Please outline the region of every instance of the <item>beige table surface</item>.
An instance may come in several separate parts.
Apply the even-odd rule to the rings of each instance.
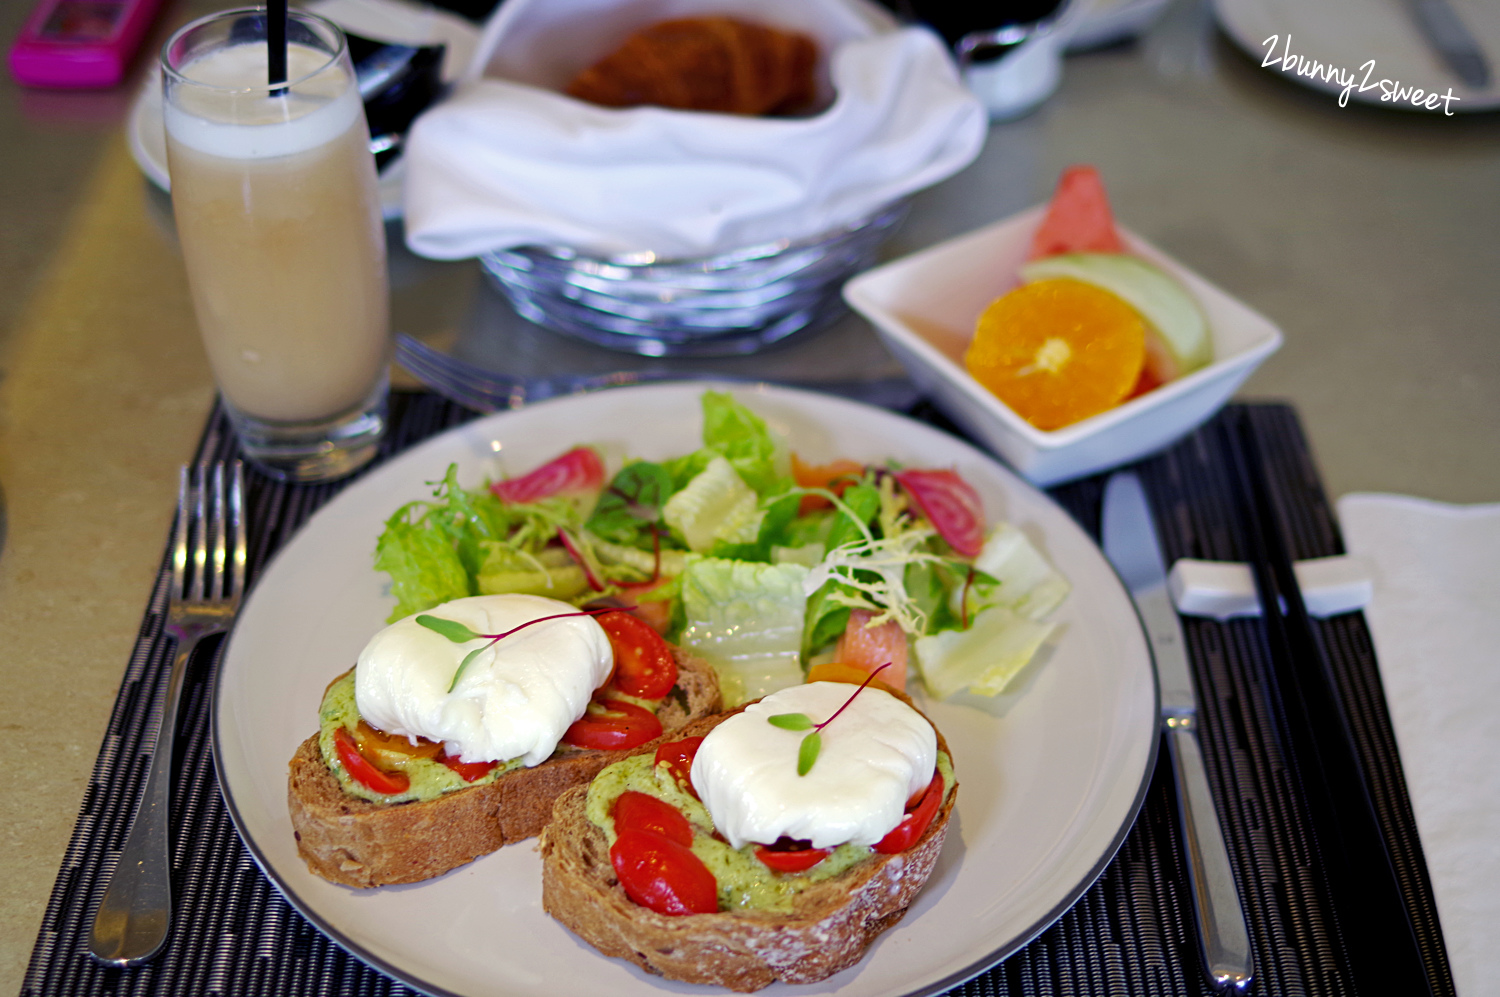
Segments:
[[[1119,216],[1130,226],[1279,322],[1288,342],[1245,386],[1244,397],[1290,399],[1299,409],[1330,493],[1381,489],[1462,503],[1500,498],[1500,117],[1403,113],[1337,104],[1262,71],[1218,35],[1197,0],[1181,0],[1142,44],[1069,58],[1061,92],[1030,118],[995,127],[979,163],[923,196],[889,252],[898,254],[1009,214],[1044,197],[1061,166],[1084,160],[1103,169]],[[6,776],[0,790],[0,993],[17,993],[167,536],[178,465],[189,457],[213,394],[192,321],[166,197],[146,184],[128,156],[121,129],[133,87],[95,95],[25,92],[6,77],[0,84],[0,477],[5,517],[0,565]],[[529,370],[644,367],[525,328],[468,263],[438,265],[397,251],[392,258],[397,326],[483,361]],[[786,377],[824,368],[871,376],[897,370],[862,323],[852,318],[819,338],[748,364],[703,366]],[[0,3],[0,38],[10,43],[29,4]],[[208,4],[169,4],[157,36]]]

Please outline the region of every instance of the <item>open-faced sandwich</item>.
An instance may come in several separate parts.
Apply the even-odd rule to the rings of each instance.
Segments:
[[[301,745],[290,762],[288,802],[300,853],[315,874],[356,888],[428,880],[507,844],[538,834],[564,789],[586,786],[603,767],[721,708],[717,682],[708,665],[666,643],[652,628],[625,611],[581,611],[569,604],[540,596],[513,594],[462,598],[401,619],[377,634],[360,654],[355,668],[329,684],[320,709],[320,731]]]
[[[696,721],[653,751],[641,751],[604,769],[590,785],[562,793],[542,837],[544,909],[599,950],[671,979],[752,992],[773,982],[814,983],[854,964],[877,935],[899,921],[934,869],[954,806],[956,782],[945,740],[903,693],[838,681],[815,681],[781,690],[740,710]]]

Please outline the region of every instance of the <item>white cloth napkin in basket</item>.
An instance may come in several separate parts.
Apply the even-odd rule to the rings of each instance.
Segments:
[[[1500,505],[1457,506],[1400,496],[1351,493],[1338,501],[1338,512],[1347,548],[1375,566],[1374,597],[1366,611],[1458,993],[1463,997],[1492,993],[1500,976],[1500,790]]]
[[[453,260],[520,245],[561,245],[595,256],[650,251],[662,259],[695,258],[783,239],[802,239],[862,219],[886,204],[954,174],[977,156],[987,134],[984,109],[963,85],[941,40],[923,28],[900,28],[879,8],[862,0],[506,0],[487,26],[476,57],[452,98],[422,115],[407,138],[405,203],[408,245],[418,254]],[[808,117],[755,118],[648,107],[614,109],[587,104],[561,92],[573,75],[614,49],[630,32],[667,18],[718,13],[810,34],[819,44],[827,109]]]

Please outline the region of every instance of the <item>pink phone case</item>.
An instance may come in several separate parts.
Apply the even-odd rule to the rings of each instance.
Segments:
[[[118,85],[162,0],[40,0],[9,52],[11,74],[24,85],[51,88],[103,88]]]

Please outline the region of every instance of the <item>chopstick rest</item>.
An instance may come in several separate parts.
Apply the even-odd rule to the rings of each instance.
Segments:
[[[1183,615],[1212,618],[1221,621],[1233,618],[1260,616],[1261,608],[1251,568],[1246,563],[1210,561],[1183,558],[1174,563],[1168,575],[1169,592],[1176,607]],[[1309,615],[1323,618],[1361,610],[1374,596],[1371,566],[1362,558],[1347,554],[1297,561],[1293,569]]]

